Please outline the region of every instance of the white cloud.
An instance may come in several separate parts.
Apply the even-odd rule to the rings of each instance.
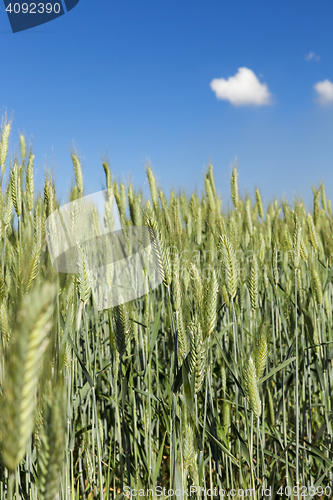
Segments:
[[[320,60],[320,56],[310,51],[308,55],[306,57],[305,55],[305,60],[309,61],[310,60],[314,60],[318,62]]]
[[[260,82],[252,70],[244,67],[238,69],[237,75],[229,77],[227,81],[223,78],[217,79],[213,79],[210,84],[211,89],[215,92],[217,99],[226,100],[235,106],[250,105],[255,105],[257,106],[271,104],[271,95],[266,84]]]
[[[317,102],[322,105],[326,105],[332,103],[333,103],[333,83],[326,79],[325,81],[319,82],[314,85],[314,89],[316,90],[318,97]]]

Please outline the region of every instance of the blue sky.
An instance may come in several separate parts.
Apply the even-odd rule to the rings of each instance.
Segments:
[[[55,170],[56,185],[63,201],[67,201],[70,187],[74,177],[69,148],[75,146],[81,156],[86,194],[97,191],[106,186],[101,157],[108,153],[112,174],[123,182],[132,179],[136,187],[147,189],[144,164],[149,160],[160,184],[168,193],[170,188],[203,191],[203,173],[212,160],[217,188],[226,207],[230,199],[230,173],[237,156],[240,192],[254,194],[254,188],[259,186],[265,203],[285,194],[292,203],[295,193],[303,196],[310,208],[312,197],[311,186],[324,180],[328,197],[333,197],[333,1],[239,0],[81,0],[73,10],[48,24],[12,35],[5,9],[0,6],[0,36],[2,45],[0,95],[1,114],[13,114],[10,154],[19,146],[18,133],[25,133],[28,141],[33,140],[37,186],[42,187],[45,166]]]

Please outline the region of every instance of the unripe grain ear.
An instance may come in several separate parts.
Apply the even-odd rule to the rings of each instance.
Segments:
[[[17,322],[10,343],[8,356],[5,369],[4,387],[2,397],[1,411],[2,429],[7,429],[2,438],[2,456],[5,465],[10,471],[14,471],[19,462],[23,459],[28,441],[33,430],[35,415],[35,401],[37,385],[43,355],[49,342],[48,336],[53,326],[53,315],[55,303],[55,288],[51,284],[46,284],[26,295],[23,300],[17,316]]]

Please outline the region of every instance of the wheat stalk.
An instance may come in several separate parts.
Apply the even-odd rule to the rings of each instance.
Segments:
[[[275,427],[275,415],[273,397],[271,391],[269,387],[267,387],[268,396],[269,410],[270,420],[272,427]]]

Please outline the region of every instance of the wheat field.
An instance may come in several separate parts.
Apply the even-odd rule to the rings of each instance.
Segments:
[[[107,188],[113,191],[123,227],[146,226],[157,233],[159,245],[150,247],[157,257],[162,284],[139,298],[101,311],[96,308],[89,269],[83,259],[80,274],[58,273],[52,266],[46,240],[45,221],[59,207],[54,180],[46,174],[43,194],[34,191],[34,154],[20,135],[20,154],[9,159],[7,150],[12,124],[4,119],[1,132],[0,153],[1,175],[0,208],[1,265],[0,270],[0,408],[1,428],[0,499],[55,500],[142,498],[168,498],[333,498],[332,386],[333,380],[333,219],[330,200],[326,200],[324,185],[313,189],[313,209],[308,213],[302,200],[271,202],[265,211],[257,188],[252,199],[238,193],[237,168],[232,169],[231,182],[232,208],[222,211],[211,164],[204,176],[204,195],[170,191],[168,197],[159,187],[149,164],[146,169],[151,195],[148,199],[132,185],[115,180],[107,162],[102,162]],[[72,154],[75,182],[68,202],[84,197],[85,189],[79,156]]]

